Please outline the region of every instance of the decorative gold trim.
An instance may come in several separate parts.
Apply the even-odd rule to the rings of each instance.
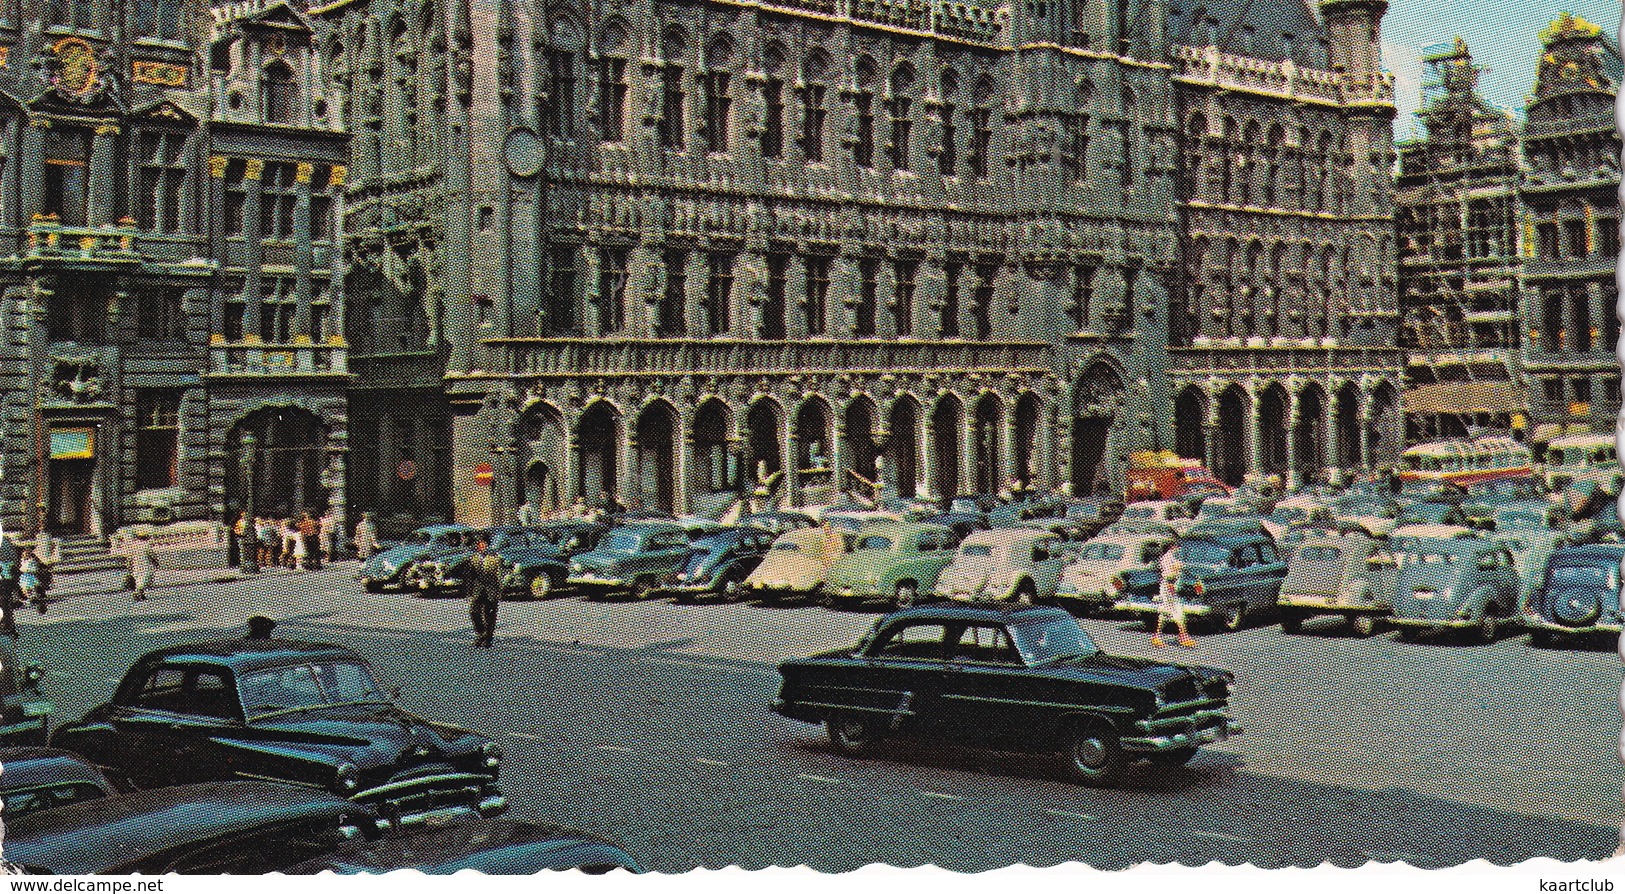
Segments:
[[[132,81],[171,87],[183,87],[187,86],[189,72],[186,66],[150,61],[133,61],[132,66]]]
[[[343,186],[347,173],[347,166],[337,165],[332,167],[328,185],[335,186]]]
[[[230,160],[227,156],[214,155],[209,158],[209,164],[210,176],[215,179],[223,179],[226,175]]]
[[[111,123],[103,123],[96,127],[94,133],[98,136],[117,136],[121,131],[119,125]]]
[[[295,172],[295,182],[299,184],[308,184],[312,181],[314,170],[314,164],[307,162],[301,162],[297,164]]]
[[[262,175],[265,162],[259,159],[246,159],[245,172],[244,176],[246,180],[260,180]]]

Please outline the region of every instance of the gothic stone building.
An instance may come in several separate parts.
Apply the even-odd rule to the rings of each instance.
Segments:
[[[254,475],[262,508],[280,512],[342,501],[346,366],[340,332],[343,302],[336,233],[347,141],[328,111],[310,99],[312,32],[301,15],[282,3],[240,4],[214,11],[187,0],[8,0],[0,5],[0,364],[5,453],[0,489],[0,519],[7,529],[104,535],[123,523],[223,516],[244,491],[236,447],[245,431],[257,435]]]
[[[315,9],[326,96],[354,133],[352,177],[346,192],[352,361],[398,370],[405,385],[369,392],[352,423],[377,456],[353,468],[356,498],[393,512],[449,497],[449,514],[470,522],[509,518],[521,499],[556,505],[613,493],[623,502],[686,511],[718,505],[758,483],[814,503],[878,482],[903,495],[998,491],[1010,482],[1117,488],[1130,451],[1161,447],[1209,457],[1230,479],[1264,471],[1299,477],[1374,462],[1398,446],[1392,250],[1387,195],[1391,90],[1376,64],[1381,0],[1326,0],[1318,17],[1299,0],[1209,4],[1091,0],[749,0],[500,3],[493,0],[341,0]]]
[[[1620,248],[1620,140],[1613,117],[1619,81],[1625,71],[1617,45],[1595,25],[1565,14],[1542,34],[1543,50],[1527,112],[1523,149],[1525,164],[1519,192],[1524,228],[1522,322],[1527,336],[1521,358],[1528,385],[1533,438],[1539,442],[1566,426],[1602,432],[1611,430],[1620,410],[1618,291],[1615,278]]]

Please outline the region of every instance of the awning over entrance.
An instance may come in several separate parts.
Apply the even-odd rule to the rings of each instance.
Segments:
[[[1520,390],[1511,382],[1453,382],[1422,385],[1406,391],[1402,399],[1404,411],[1408,414],[1494,414],[1526,412],[1526,402]]]

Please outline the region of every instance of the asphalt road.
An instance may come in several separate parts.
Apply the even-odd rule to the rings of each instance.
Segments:
[[[1151,861],[1251,863],[1266,867],[1401,860],[1422,866],[1449,866],[1482,857],[1502,864],[1544,855],[1564,860],[1606,858],[1618,845],[1622,806],[1618,657],[1611,651],[1536,650],[1520,635],[1486,646],[1351,639],[1330,626],[1287,638],[1276,625],[1202,637],[1195,653],[1154,651],[1141,629],[1119,621],[1082,622],[1106,651],[1189,660],[1233,669],[1239,679],[1232,706],[1246,733],[1200,753],[1186,769],[1137,771],[1120,790],[1093,790],[1067,782],[1057,760],[924,744],[891,744],[872,759],[848,759],[828,749],[820,728],[771,715],[778,660],[850,644],[874,621],[874,614],[745,605],[600,604],[568,599],[502,605],[497,649],[475,651],[463,602],[361,592],[346,562],[321,572],[271,572],[249,581],[161,587],[142,605],[123,594],[73,596],[42,617],[22,612],[21,658],[47,664],[45,690],[65,720],[106,699],[133,658],[158,646],[236,634],[256,612],[282,620],[281,635],[343,642],[367,655],[412,711],[495,734],[509,752],[502,782],[519,816],[608,833],[653,870],[802,864],[832,872],[876,862],[969,870],[1079,860],[1104,869]],[[86,575],[73,590],[96,589]]]

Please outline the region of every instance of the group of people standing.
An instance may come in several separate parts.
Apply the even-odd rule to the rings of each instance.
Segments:
[[[234,523],[234,532],[239,551],[253,550],[257,564],[261,567],[280,566],[296,570],[317,570],[326,562],[342,557],[344,544],[335,513],[330,508],[318,517],[306,510],[287,518],[257,517],[252,519],[240,514]]]

